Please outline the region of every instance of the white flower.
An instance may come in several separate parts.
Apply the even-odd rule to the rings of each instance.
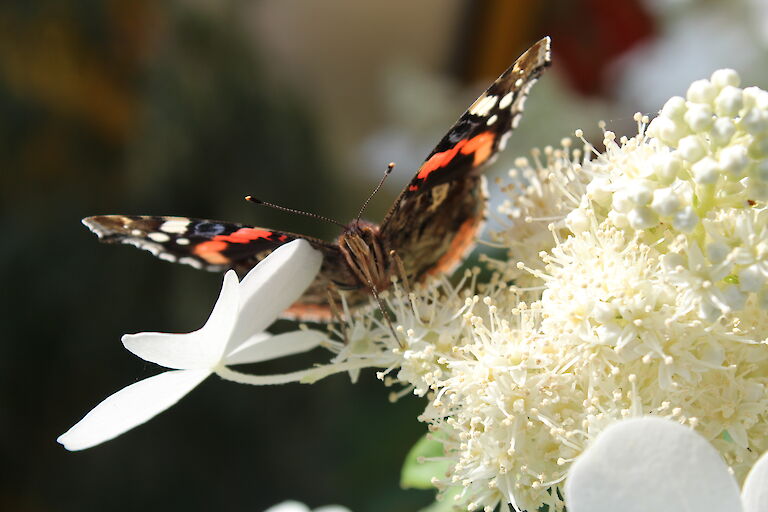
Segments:
[[[269,508],[264,512],[351,512],[346,507],[335,505],[322,506],[311,511],[307,506],[299,502],[290,500],[283,502]]]
[[[709,510],[727,512],[762,512],[768,509],[768,451],[755,463],[745,481],[740,496],[738,485],[719,453],[702,437],[692,430],[672,421],[654,417],[644,417],[617,422],[600,433],[588,449],[579,456],[571,467],[565,487],[566,503],[570,512],[612,512],[618,510],[626,512],[670,512],[684,510]]]
[[[122,341],[127,349],[143,359],[161,365],[171,370],[128,386],[107,398],[57,440],[69,450],[82,450],[111,439],[145,422],[174,404],[211,374],[216,373],[224,378],[252,384],[275,384],[300,380],[304,373],[270,376],[248,376],[229,370],[228,365],[258,362],[306,351],[317,346],[325,337],[317,331],[303,330],[273,336],[263,330],[300,296],[318,273],[323,256],[302,239],[279,247],[253,269],[239,283],[234,270],[225,274],[221,293],[206,324],[199,330],[187,334],[145,333],[123,336]]]
[[[383,382],[403,385],[403,390],[430,399],[421,417],[442,445],[450,468],[432,479],[433,486],[467,510],[537,510],[546,505],[553,512],[566,509],[562,491],[572,463],[601,431],[618,420],[651,414],[692,427],[717,450],[738,482],[743,482],[759,455],[768,449],[768,340],[768,118],[768,93],[754,88],[738,89],[738,75],[726,69],[692,85],[686,98],[672,98],[654,121],[637,114],[638,134],[628,139],[604,130],[605,151],[598,153],[587,144],[583,155],[565,142],[562,149],[535,153],[533,163],[519,159],[514,184],[501,188],[511,199],[500,208],[510,225],[492,239],[509,251],[509,258],[491,261],[491,282],[413,290],[405,304],[393,308],[393,323],[401,334],[402,351],[387,342],[387,330],[375,321],[353,323],[351,342],[356,360],[385,362],[392,356]],[[353,340],[376,340],[364,345]]]

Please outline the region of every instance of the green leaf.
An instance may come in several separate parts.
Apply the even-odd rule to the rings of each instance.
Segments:
[[[435,489],[431,482],[433,477],[444,478],[452,463],[448,460],[428,461],[418,462],[422,458],[429,458],[444,457],[443,446],[441,442],[433,439],[428,439],[425,434],[411,449],[407,455],[401,473],[401,480],[400,484],[404,488],[427,489]],[[431,437],[435,437],[434,433]]]

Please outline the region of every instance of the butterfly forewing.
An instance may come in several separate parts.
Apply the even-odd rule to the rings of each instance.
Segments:
[[[544,38],[531,47],[476,100],[434,148],[409,184],[400,195],[382,223],[381,234],[390,249],[395,250],[403,261],[408,278],[420,279],[428,275],[451,270],[474,244],[474,239],[484,220],[485,195],[484,182],[480,173],[484,165],[492,161],[498,151],[503,150],[510,133],[518,124],[526,97],[536,80],[551,61],[549,38]]]

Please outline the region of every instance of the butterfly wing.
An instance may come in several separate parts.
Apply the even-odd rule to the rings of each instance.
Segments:
[[[518,124],[528,92],[542,72],[551,63],[549,38],[544,38],[532,46],[479,97],[440,141],[419,169],[416,175],[400,195],[382,223],[381,234],[389,249],[394,250],[402,260],[408,278],[419,280],[429,275],[451,271],[473,246],[475,237],[484,222],[486,197],[483,177],[480,173],[485,164],[490,163],[498,152],[503,150],[512,131]]]
[[[323,252],[324,258],[320,273],[297,303],[284,313],[287,317],[306,320],[330,319],[330,310],[327,306],[327,290],[331,282],[340,288],[354,285],[355,281],[343,259],[337,246],[321,240],[300,235],[228,222],[180,217],[112,215],[86,217],[83,222],[102,242],[128,244],[150,252],[159,259],[184,264],[210,271],[222,271],[233,268],[242,276],[277,247],[299,238],[309,241],[314,248]]]

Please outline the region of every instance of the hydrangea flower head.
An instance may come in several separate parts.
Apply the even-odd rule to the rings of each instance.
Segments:
[[[444,281],[429,290],[394,288],[405,300],[391,303],[404,348],[397,350],[388,329],[363,314],[353,321],[349,346],[333,364],[363,359],[387,368],[379,377],[430,400],[420,419],[428,424],[452,465],[446,475],[435,475],[432,484],[467,510],[536,510],[547,504],[553,512],[565,509],[562,492],[571,464],[602,430],[621,419],[653,414],[692,427],[717,450],[740,483],[760,455],[768,449],[768,314],[768,233],[765,203],[768,177],[768,92],[752,87],[740,90],[738,74],[725,69],[691,85],[686,98],[672,98],[653,121],[637,114],[638,134],[628,139],[604,130],[604,151],[572,149],[570,142],[519,161],[512,174],[517,183],[502,188],[511,196],[499,209],[510,225],[492,237],[510,250],[508,260],[485,260],[496,273],[489,283],[478,285],[472,271],[458,287]]]

